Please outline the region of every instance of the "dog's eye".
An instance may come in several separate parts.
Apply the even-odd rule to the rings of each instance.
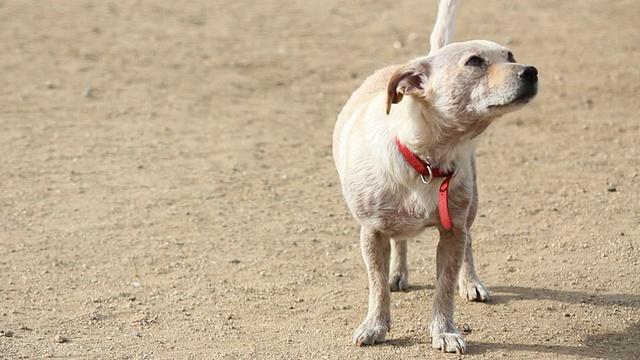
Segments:
[[[478,67],[483,65],[485,62],[486,61],[482,58],[478,56],[472,56],[467,60],[466,65],[469,66]]]
[[[515,63],[516,61],[512,52],[509,51],[507,57],[508,62]]]

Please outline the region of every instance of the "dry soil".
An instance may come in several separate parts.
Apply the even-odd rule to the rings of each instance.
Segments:
[[[385,344],[360,348],[351,345],[352,333],[366,314],[367,282],[358,244],[358,227],[343,203],[331,155],[331,132],[337,114],[353,90],[375,69],[426,53],[436,8],[435,0],[184,1],[148,0],[91,1],[87,0],[30,1],[0,1],[0,359],[458,359],[431,349],[428,330],[435,269],[436,232],[429,231],[410,244],[410,290],[392,295],[394,327]],[[535,64],[540,72],[541,93],[528,108],[501,118],[485,133],[478,152],[480,208],[474,231],[478,272],[494,296],[487,305],[457,300],[455,320],[459,328],[469,327],[467,359],[636,359],[640,351],[640,66],[640,4],[637,0],[531,1],[463,1],[458,13],[456,39],[487,38],[508,45],[520,62]]]

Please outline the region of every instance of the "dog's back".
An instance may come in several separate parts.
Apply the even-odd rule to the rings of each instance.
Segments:
[[[387,85],[389,80],[393,74],[401,65],[392,65],[378,70],[373,74],[369,76],[351,96],[339,114],[335,126],[333,134],[333,148],[334,160],[339,170],[338,161],[340,155],[340,138],[346,124],[353,115],[356,110],[370,103],[374,97],[386,91]],[[352,119],[353,122],[357,122],[357,119]],[[383,108],[381,104],[381,110],[385,109]]]
[[[338,162],[340,143],[340,138],[346,123],[352,116],[357,109],[372,101],[373,97],[386,91],[390,79],[397,69],[403,65],[396,64],[388,66],[378,70],[367,78],[351,96],[339,114],[334,128],[333,137],[333,151],[335,163],[339,170]],[[455,12],[458,4],[458,0],[439,0],[438,5],[438,14],[434,25],[434,29],[430,37],[430,54],[448,44],[452,41],[454,28],[455,16]]]

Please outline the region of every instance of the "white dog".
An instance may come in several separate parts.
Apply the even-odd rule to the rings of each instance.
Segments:
[[[366,318],[356,330],[353,341],[357,346],[384,341],[392,323],[390,312],[390,290],[404,290],[408,289],[407,240],[418,235],[430,226],[437,226],[440,235],[437,251],[437,276],[430,329],[433,347],[446,352],[465,353],[466,343],[453,321],[455,287],[457,282],[461,296],[472,301],[487,301],[490,295],[475,272],[469,230],[475,218],[477,207],[477,191],[474,150],[478,137],[493,120],[528,103],[537,93],[538,81],[536,67],[518,64],[509,50],[503,46],[485,40],[451,43],[457,0],[441,0],[434,30],[431,36],[431,50],[428,56],[417,58],[405,64],[386,67],[374,73],[355,91],[339,115],[333,137],[333,153],[344,196],[351,212],[361,225],[361,248],[369,278],[369,306]]]

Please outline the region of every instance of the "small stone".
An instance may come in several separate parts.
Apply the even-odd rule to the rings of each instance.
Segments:
[[[93,90],[92,88],[88,88],[84,90],[83,90],[82,94],[83,96],[88,98],[92,97]]]
[[[132,285],[136,288],[142,287],[143,285],[139,282],[133,282]]]
[[[10,338],[14,337],[15,333],[11,330],[4,330],[2,336],[5,337]]]
[[[54,341],[57,343],[63,343],[68,342],[68,340],[66,336],[60,334],[56,334],[54,337]]]
[[[232,258],[228,261],[233,264],[237,264],[241,262],[238,258]]]
[[[616,192],[617,190],[616,186],[612,184],[609,184],[607,187],[607,191],[610,192]]]
[[[468,324],[464,324],[462,328],[462,332],[463,332],[467,334],[471,333],[473,331]]]

